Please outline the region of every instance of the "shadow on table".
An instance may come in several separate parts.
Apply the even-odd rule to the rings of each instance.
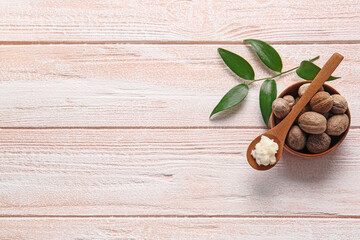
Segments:
[[[316,184],[329,178],[338,171],[339,164],[337,162],[342,154],[341,147],[326,155],[318,158],[306,159],[294,156],[284,151],[283,156],[277,166],[265,172],[258,172],[256,179],[252,181],[252,188],[257,192],[264,196],[270,196],[274,194],[275,186],[281,186],[287,183],[304,183],[309,185]],[[273,187],[268,187],[270,182]]]
[[[339,156],[342,156],[341,148],[339,148],[326,155],[321,157],[307,159],[294,156],[287,152],[284,152],[281,160],[282,162],[282,167],[277,170],[281,177],[287,179],[303,182],[309,182],[309,183],[322,181],[330,177],[336,170],[336,163],[339,159]]]

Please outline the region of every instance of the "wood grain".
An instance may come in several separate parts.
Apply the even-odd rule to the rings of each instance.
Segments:
[[[211,111],[225,93],[241,81],[224,65],[217,53],[217,47],[224,47],[243,56],[253,64],[257,78],[273,75],[261,65],[254,54],[248,47],[229,45],[151,45],[108,44],[104,45],[43,45],[21,46],[0,46],[1,63],[0,76],[0,127],[217,127],[221,126],[234,127],[264,127],[258,104],[258,94],[261,83],[252,84],[247,99],[237,108],[215,116],[213,122],[208,119]],[[342,77],[342,79],[328,83],[347,98],[353,116],[352,126],[360,126],[360,106],[358,102],[358,84],[357,80],[360,75],[360,56],[356,53],[360,52],[360,44],[346,44],[318,45],[281,45],[275,46],[284,59],[284,70],[298,65],[301,61],[321,54],[321,59],[317,62],[321,67],[331,54],[336,51],[344,55],[345,59],[333,75]],[[279,93],[288,86],[299,81],[299,77],[292,73],[277,80]]]
[[[0,239],[261,239],[357,239],[360,234],[360,168],[358,143],[360,139],[360,109],[357,79],[360,75],[360,6],[357,0],[342,1],[248,0],[152,1],[102,0],[73,1],[67,0],[1,0],[0,6]],[[286,153],[275,168],[263,174],[251,169],[245,159],[247,144],[265,130],[258,107],[258,91],[261,84],[253,84],[245,102],[233,110],[217,115],[213,121],[207,120],[211,110],[226,92],[241,81],[221,62],[216,49],[222,47],[238,53],[253,64],[258,78],[273,74],[260,65],[253,52],[241,42],[248,38],[258,38],[272,43],[283,58],[285,70],[298,65],[301,61],[321,54],[320,67],[332,53],[338,51],[346,57],[335,74],[343,79],[329,83],[348,99],[352,117],[352,127],[344,143],[333,152],[321,158],[303,160]],[[299,80],[294,73],[277,79],[278,93]]]
[[[340,147],[323,157],[315,159],[300,159],[285,153],[275,168],[269,171],[260,173],[249,166],[245,158],[246,150],[250,141],[265,130],[258,129],[161,129],[2,129],[0,133],[0,215],[5,216],[69,215],[73,216],[114,215],[139,216],[155,215],[204,216],[340,216],[359,216],[360,210],[360,180],[360,164],[358,160],[360,135],[360,129],[351,129],[347,138]]]
[[[277,218],[258,218],[254,219],[230,218],[219,219],[209,218],[182,219],[174,218],[147,218],[143,219],[135,218],[88,218],[84,219],[74,218],[26,218],[22,219],[14,218],[4,218],[0,220],[0,239],[25,239],[29,240],[36,239],[57,239],[61,240],[70,239],[81,239],[85,240],[96,239],[119,240],[150,239],[154,240],[167,239],[197,239],[220,240],[237,239],[252,240],[259,239],[263,240],[270,239],[285,239],[289,240],[312,239],[342,239],[353,240],[357,239],[360,234],[360,219],[327,219]]]
[[[146,41],[163,42],[176,41],[180,42],[189,41],[219,41],[238,42],[248,38],[258,38],[273,42],[290,42],[353,41],[360,42],[360,24],[358,0],[339,1],[283,0],[275,1],[271,0],[221,1],[202,0],[198,1],[173,0],[169,1],[160,0],[144,1],[110,0],[106,1],[92,0],[86,1],[52,0],[41,1],[27,0],[16,1],[10,0],[3,0],[0,4],[0,39],[3,43],[26,42],[101,42]]]

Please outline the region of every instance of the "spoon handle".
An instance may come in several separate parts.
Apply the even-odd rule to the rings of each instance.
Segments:
[[[307,90],[295,105],[288,115],[276,126],[279,135],[277,136],[284,141],[290,128],[294,121],[300,113],[301,111],[307,104],[315,94],[325,82],[331,75],[337,67],[340,64],[344,57],[338,53],[334,53],[329,60],[328,60],[309,86]]]

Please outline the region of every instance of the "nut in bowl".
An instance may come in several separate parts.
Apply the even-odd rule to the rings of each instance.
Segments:
[[[324,84],[322,88],[314,95],[310,102],[299,115],[290,129],[284,147],[287,151],[294,155],[305,158],[309,158],[321,156],[333,150],[340,145],[345,138],[349,130],[351,117],[346,99],[338,93],[335,89],[328,85]],[[273,111],[271,114],[269,123],[271,128],[277,125],[284,118],[294,105],[310,83],[310,81],[303,81],[292,85],[283,91],[273,103]],[[286,100],[289,104],[289,108],[287,105],[288,104],[282,100]]]

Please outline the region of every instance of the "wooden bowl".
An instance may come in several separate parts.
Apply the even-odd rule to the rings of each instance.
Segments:
[[[291,148],[285,144],[284,146],[285,150],[294,155],[297,156],[304,158],[309,158],[318,157],[326,154],[330,152],[339,146],[345,138],[350,128],[351,117],[349,109],[349,107],[345,113],[346,114],[347,114],[349,118],[349,126],[347,130],[342,134],[339,136],[330,136],[331,138],[331,143],[329,149],[323,152],[314,154],[315,153],[310,153],[306,148],[306,146],[304,150],[300,151],[296,151]],[[283,91],[278,97],[282,97],[286,95],[291,95],[296,99],[298,96],[298,90],[300,86],[306,83],[311,83],[311,81],[301,81],[301,82],[293,84]],[[325,90],[326,91],[330,93],[328,94],[340,94],[340,93],[330,86],[325,84],[323,86]],[[272,112],[269,121],[271,129],[272,128],[276,125],[274,121],[278,121]]]

